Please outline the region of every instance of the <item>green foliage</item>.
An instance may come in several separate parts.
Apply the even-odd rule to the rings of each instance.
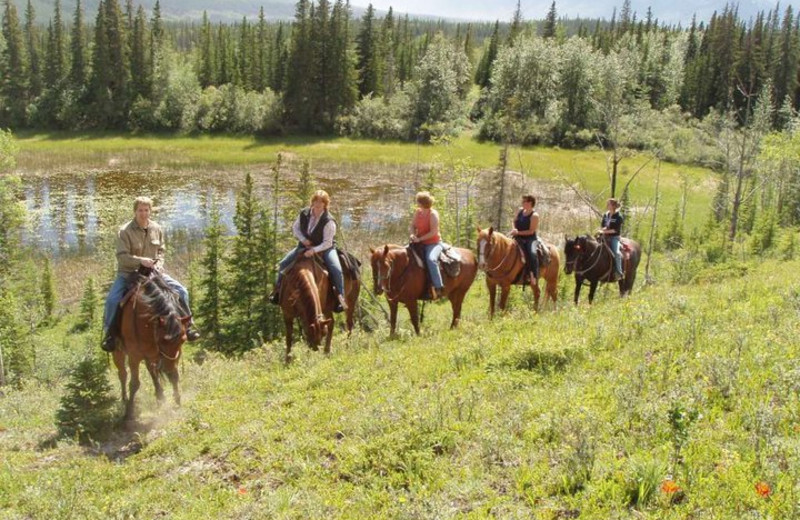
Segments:
[[[202,317],[201,326],[203,333],[204,342],[216,350],[221,350],[223,339],[222,333],[223,313],[222,303],[224,246],[224,229],[220,220],[220,209],[213,198],[209,203],[209,221],[205,231],[204,243],[206,251],[200,261],[203,271],[200,285],[203,295],[198,304],[198,315]]]
[[[683,223],[680,216],[680,211],[678,205],[675,205],[670,219],[665,229],[662,239],[663,246],[667,250],[674,250],[682,248],[684,244],[684,238]]]
[[[44,320],[48,321],[52,320],[56,299],[56,291],[52,271],[51,263],[49,257],[45,257],[40,286],[40,293],[43,309]]]
[[[96,322],[96,317],[99,301],[93,277],[89,277],[86,281],[82,298],[81,299],[78,320],[74,326],[74,331],[79,332],[91,329]]]
[[[761,211],[755,221],[750,238],[750,251],[754,254],[762,254],[767,252],[776,245],[778,233],[777,216],[775,212],[770,209],[766,209]]]
[[[643,508],[649,505],[655,497],[660,485],[666,474],[666,466],[663,461],[648,457],[632,461],[625,484],[625,491],[628,504],[635,507]]]
[[[111,386],[107,377],[107,367],[105,358],[94,352],[90,352],[77,364],[71,373],[55,417],[59,435],[77,440],[82,443],[89,443],[104,439],[110,434],[114,424],[115,400],[111,393]]]
[[[5,130],[0,127],[0,172],[4,172],[8,170],[12,170],[16,165],[16,157],[18,153],[19,147],[15,140],[13,135],[10,130]]]
[[[23,312],[14,293],[0,284],[0,386],[7,383],[19,385],[27,378],[31,376],[33,372],[34,351],[30,336],[26,331],[26,325],[23,321]]]

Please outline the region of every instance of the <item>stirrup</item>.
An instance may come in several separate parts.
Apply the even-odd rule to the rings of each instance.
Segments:
[[[106,352],[114,352],[116,349],[116,338],[111,334],[106,334],[101,344],[102,350]]]

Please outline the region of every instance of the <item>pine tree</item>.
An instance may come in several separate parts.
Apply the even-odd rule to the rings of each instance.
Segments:
[[[110,86],[112,82],[110,56],[108,52],[109,45],[108,38],[108,32],[106,28],[107,19],[106,15],[105,0],[101,0],[95,23],[95,30],[94,45],[92,51],[91,75],[89,81],[89,90],[88,94],[91,105],[90,116],[94,125],[101,128],[105,128],[111,125],[113,120],[113,110]]]
[[[145,98],[149,98],[151,94],[151,69],[147,61],[148,57],[146,40],[147,24],[146,14],[143,7],[139,6],[133,23],[130,41],[130,66],[131,88],[131,98],[135,100],[138,97]]]
[[[489,44],[487,49],[483,55],[476,70],[476,75],[475,80],[476,84],[482,88],[490,86],[492,68],[495,60],[496,60],[499,48],[499,21],[496,21],[493,32],[490,38]]]
[[[71,63],[69,76],[71,87],[75,90],[79,90],[84,88],[86,81],[86,62],[84,38],[83,33],[84,29],[83,22],[83,13],[81,5],[81,0],[77,0],[76,7],[73,19],[70,48],[71,54]]]
[[[515,41],[517,37],[522,31],[522,26],[524,21],[522,16],[521,5],[521,0],[518,0],[514,15],[511,22],[508,36],[507,40],[507,44],[513,46]]]
[[[259,205],[256,199],[251,175],[247,173],[245,180],[245,184],[237,199],[234,221],[237,233],[233,240],[233,250],[228,264],[231,278],[226,290],[225,301],[228,312],[225,335],[229,340],[225,350],[229,353],[240,353],[255,347],[254,343],[258,338],[258,325],[254,320],[259,288],[259,263],[257,241],[257,218],[259,214]]]
[[[212,32],[213,30],[206,11],[204,10],[202,19],[200,40],[199,49],[200,54],[199,63],[198,79],[200,83],[201,87],[205,88],[215,84],[216,78],[212,42]]]
[[[220,219],[220,210],[213,198],[210,203],[209,222],[206,228],[204,241],[205,253],[201,261],[204,271],[200,284],[204,294],[198,305],[198,315],[202,318],[201,328],[204,333],[204,341],[214,349],[219,351],[223,350],[223,341],[222,330],[223,326],[221,297],[223,283],[222,276],[224,241],[223,235],[225,230]]]
[[[778,64],[776,71],[774,84],[775,88],[775,99],[782,100],[788,95],[794,98],[798,87],[798,60],[800,60],[800,55],[795,27],[793,10],[791,5],[787,5],[784,16],[780,34],[780,52]]]
[[[111,94],[111,125],[116,128],[122,128],[126,126],[130,99],[130,67],[127,50],[128,46],[123,14],[119,4],[118,0],[105,0],[106,10],[106,22],[108,53],[108,61],[110,68],[107,86]]]
[[[39,49],[38,44],[39,37],[35,17],[35,10],[30,0],[28,0],[25,12],[25,38],[26,50],[28,58],[28,74],[29,72],[28,86],[29,96],[33,99],[40,95],[42,90],[42,74]]]
[[[380,68],[382,71],[382,75],[380,84],[384,97],[388,99],[393,96],[397,88],[397,59],[396,57],[398,44],[393,12],[391,6],[381,25],[379,40],[380,40]]]
[[[48,33],[46,63],[44,80],[46,89],[60,89],[64,76],[66,67],[65,62],[64,47],[63,24],[61,13],[61,0],[56,0],[53,20],[49,27]]]
[[[285,107],[289,121],[303,129],[308,130],[312,123],[314,104],[313,94],[311,90],[312,84],[316,81],[312,57],[314,50],[312,46],[310,14],[311,8],[308,0],[297,0],[295,18],[291,33],[291,42],[289,59],[287,65],[286,83],[284,91],[285,101]]]
[[[553,1],[545,19],[542,34],[545,39],[554,38],[556,34],[557,17],[556,6],[555,0]]]
[[[255,53],[253,59],[254,66],[253,87],[256,91],[263,92],[270,84],[270,45],[267,25],[263,7],[261,7],[259,13],[259,17],[255,42]]]
[[[0,96],[5,100],[0,106],[0,126],[20,127],[26,123],[26,109],[28,98],[28,68],[24,42],[15,5],[11,0],[5,0],[4,11],[2,23],[2,34],[5,41],[5,47],[0,58]]]
[[[51,263],[48,257],[45,257],[44,266],[42,272],[42,276],[40,286],[40,294],[43,307],[44,320],[48,322],[52,320],[56,299],[56,295],[55,286],[52,274]]]
[[[111,394],[111,386],[107,377],[107,362],[95,352],[89,352],[72,371],[58,410],[56,414],[56,424],[59,432],[63,437],[74,438],[83,443],[99,440],[107,436],[113,426],[113,413],[116,400]]]
[[[90,329],[96,324],[97,310],[99,301],[93,277],[89,277],[86,282],[83,295],[80,303],[80,307],[78,319],[74,327],[74,331],[85,331]]]
[[[361,28],[356,38],[358,79],[358,86],[359,92],[362,97],[372,92],[376,96],[381,94],[380,83],[381,75],[378,66],[379,62],[378,60],[377,37],[375,26],[374,8],[370,2],[361,21]]]

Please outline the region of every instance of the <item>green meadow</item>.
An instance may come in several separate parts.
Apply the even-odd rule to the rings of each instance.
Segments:
[[[196,350],[188,349],[181,365],[184,407],[156,409],[149,380],[142,384],[139,421],[115,427],[109,440],[87,447],[52,437],[61,381],[5,390],[0,402],[0,518],[583,518],[797,518],[800,469],[800,386],[796,337],[800,332],[800,264],[768,261],[758,266],[742,265],[737,270],[700,272],[694,284],[638,287],[631,297],[620,301],[611,287],[601,290],[594,306],[561,303],[558,310],[531,315],[529,292],[513,292],[511,312],[489,322],[486,291],[480,278],[468,297],[460,330],[448,331],[449,305],[429,305],[421,337],[412,336],[406,313],[401,313],[400,335],[391,340],[385,326],[372,333],[357,331],[349,338],[337,330],[330,358],[299,345],[295,363],[284,366],[280,342],[267,344],[234,361],[207,353],[200,364]],[[58,338],[68,335],[68,319],[52,331],[51,357],[63,355]]]

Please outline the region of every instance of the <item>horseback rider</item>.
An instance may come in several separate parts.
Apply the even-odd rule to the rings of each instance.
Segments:
[[[432,207],[435,201],[429,192],[423,191],[416,194],[416,201],[418,205],[409,228],[410,234],[410,243],[419,244],[424,248],[424,255],[432,286],[432,299],[436,300],[443,295],[443,282],[438,259],[444,247],[439,231],[439,213]]]
[[[294,235],[299,241],[298,245],[286,254],[279,264],[278,274],[274,289],[270,297],[270,302],[278,305],[280,297],[280,287],[284,270],[290,267],[300,253],[309,259],[316,254],[321,255],[327,267],[336,292],[337,300],[334,311],[341,312],[347,308],[344,297],[344,278],[334,239],[337,228],[335,221],[328,211],[330,200],[329,194],[323,190],[317,190],[312,196],[309,207],[302,210],[293,224],[292,229]]]
[[[602,234],[614,257],[614,280],[617,281],[623,278],[621,245],[620,240],[621,232],[624,220],[622,215],[618,212],[622,205],[616,198],[608,198],[606,207],[607,211],[603,214],[600,233]]]
[[[164,232],[159,224],[149,219],[154,201],[148,197],[139,196],[134,201],[134,219],[119,228],[116,241],[117,275],[106,299],[103,324],[104,334],[102,349],[112,353],[116,347],[116,321],[119,305],[125,294],[129,275],[141,267],[156,270],[171,289],[178,294],[182,310],[191,318],[192,313],[189,306],[188,292],[184,286],[163,272],[165,252]],[[191,320],[186,333],[188,341],[196,341],[200,336]]]
[[[527,263],[529,267],[528,270],[531,279],[531,283],[537,284],[539,275],[539,265],[537,252],[538,242],[537,232],[539,224],[539,214],[534,210],[536,203],[536,199],[533,195],[529,194],[522,197],[522,205],[512,222],[512,229],[509,235],[514,238],[525,253]]]

